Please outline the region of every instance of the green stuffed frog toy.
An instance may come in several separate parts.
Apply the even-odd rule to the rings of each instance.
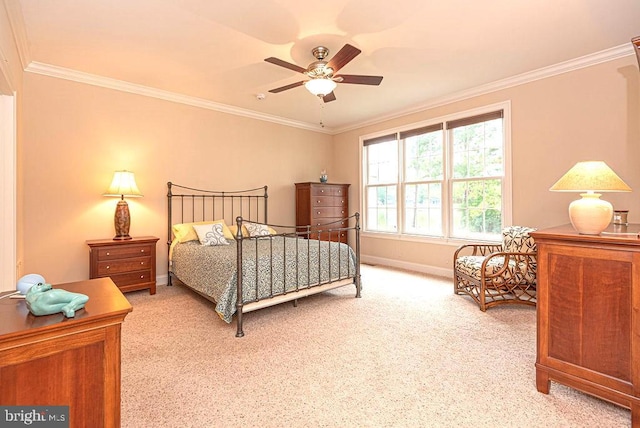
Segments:
[[[85,303],[90,299],[85,294],[71,292],[61,289],[53,289],[51,284],[39,283],[30,287],[25,297],[27,306],[31,313],[37,316],[55,314],[61,311],[66,317],[70,318],[74,317],[77,310],[84,308]]]

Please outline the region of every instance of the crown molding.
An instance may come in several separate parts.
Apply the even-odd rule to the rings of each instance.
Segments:
[[[288,119],[211,101],[205,99],[176,93],[119,80],[82,72],[62,67],[32,61],[25,69],[25,71],[38,74],[120,91],[192,106],[249,118],[317,132],[331,134],[331,130],[322,126]]]
[[[341,133],[376,124],[408,115],[460,101],[520,85],[547,78],[618,59],[635,54],[633,46],[629,43],[587,55],[539,69],[496,81],[435,99],[430,102],[399,111],[346,127],[332,129],[334,134]]]
[[[30,59],[30,51],[26,29],[21,8],[18,0],[4,0],[5,7],[16,45],[21,63],[22,69],[26,69],[31,60]]]
[[[57,66],[31,61],[24,71],[135,94],[183,104],[283,125],[333,135],[357,129],[456,102],[501,90],[566,73],[635,54],[633,47],[629,43],[571,60],[479,86],[435,99],[430,102],[341,128],[327,128],[317,125],[293,120],[219,103],[204,99],[185,95],[82,72]]]

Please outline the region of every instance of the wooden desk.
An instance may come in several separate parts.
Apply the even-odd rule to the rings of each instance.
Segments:
[[[640,428],[640,240],[636,232],[640,231],[640,225],[630,225],[622,230],[611,227],[606,232],[622,231],[635,233],[631,235],[602,234],[598,236],[578,234],[570,224],[531,233],[538,247],[537,318],[537,343],[536,382],[538,391],[547,394],[552,380],[630,409],[632,413],[632,427]]]
[[[69,406],[70,427],[120,427],[120,388],[121,324],[132,307],[110,278],[101,278],[92,280],[54,285],[54,287],[89,295],[89,300],[83,309],[77,311],[74,318],[65,318],[62,313],[37,317],[29,313],[25,300],[5,298],[0,301],[0,405],[52,405]]]

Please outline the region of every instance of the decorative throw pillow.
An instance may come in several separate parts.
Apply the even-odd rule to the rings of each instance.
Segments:
[[[219,223],[213,223],[215,224],[199,225],[195,225],[193,226],[198,236],[200,243],[205,246],[209,246],[230,245],[224,235],[223,229],[223,225]]]
[[[179,241],[181,243],[187,242],[193,240],[198,240],[199,238],[196,233],[194,227],[196,225],[200,225],[221,224],[223,228],[223,232],[226,239],[233,239],[234,237],[225,223],[224,220],[216,220],[214,221],[205,221],[186,223],[178,224],[174,224],[172,228],[174,235]]]
[[[247,222],[244,222],[242,226],[242,236],[245,237],[249,237],[250,235],[248,231],[246,226]],[[235,239],[237,232],[237,225],[231,225],[230,224],[229,229]],[[273,235],[277,234],[276,230],[268,226],[269,234]]]
[[[262,236],[266,236],[270,235],[269,227],[267,225],[248,222],[244,224],[246,227],[249,233],[250,238],[251,237]]]

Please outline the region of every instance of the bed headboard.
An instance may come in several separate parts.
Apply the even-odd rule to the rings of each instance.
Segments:
[[[241,216],[245,220],[263,223],[267,223],[267,206],[268,196],[267,192],[268,186],[245,190],[235,191],[220,191],[196,189],[168,182],[167,186],[168,190],[167,196],[168,206],[168,237],[167,244],[170,245],[172,240],[172,224],[224,219],[228,226],[236,223],[236,217]]]

